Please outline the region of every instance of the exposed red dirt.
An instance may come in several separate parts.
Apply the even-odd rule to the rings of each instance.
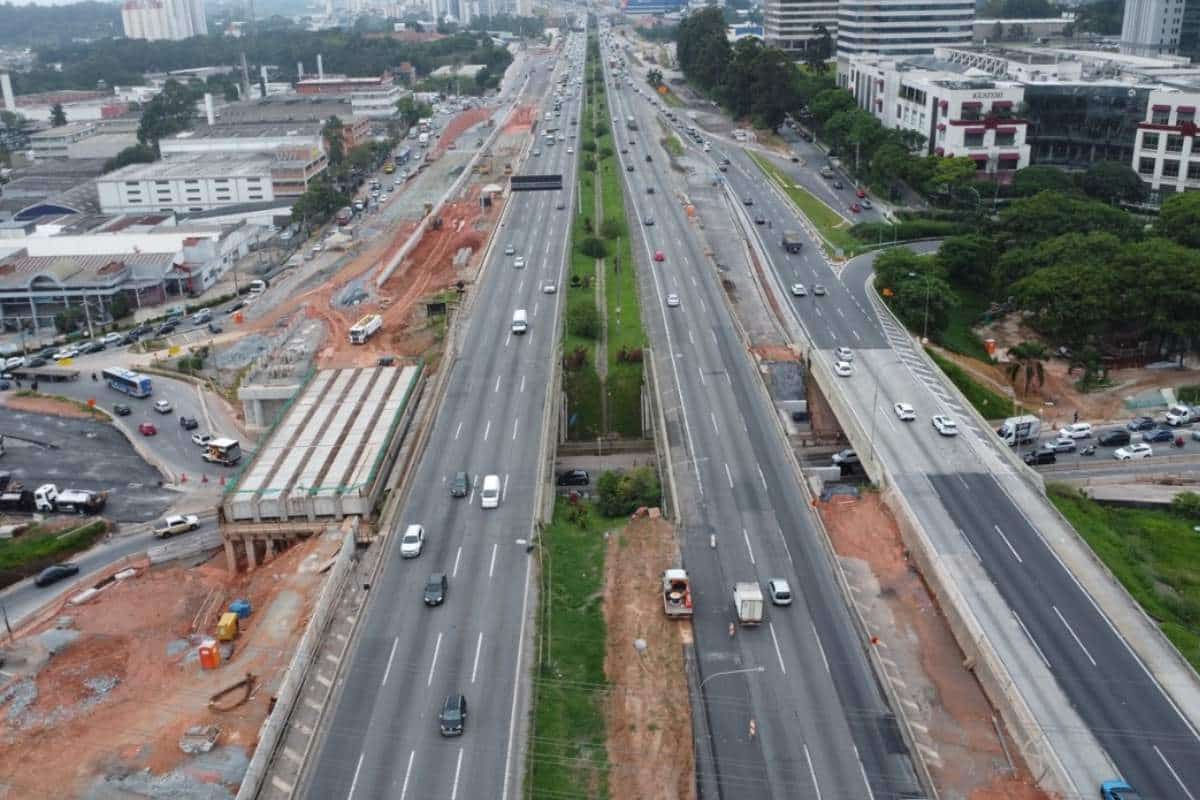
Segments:
[[[487,120],[490,116],[490,112],[483,108],[471,108],[459,114],[448,124],[439,137],[437,145],[436,152],[440,153],[447,149],[455,149],[450,145],[459,146],[457,139],[462,133],[470,128]],[[462,146],[475,149],[471,144]]]

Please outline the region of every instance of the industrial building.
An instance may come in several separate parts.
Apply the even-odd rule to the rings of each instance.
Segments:
[[[196,155],[174,158],[143,164],[133,164],[102,176],[97,182],[101,211],[106,214],[137,213],[149,211],[182,213],[197,212],[256,203],[274,203],[275,197],[272,174],[273,160],[269,156],[246,154]]]
[[[237,545],[243,545],[251,568],[256,563],[255,542],[265,541],[268,554],[279,540],[319,531],[330,519],[369,515],[380,497],[409,422],[423,373],[419,365],[318,370],[297,394],[250,464],[228,487],[221,504],[222,531],[231,568],[237,567]]]

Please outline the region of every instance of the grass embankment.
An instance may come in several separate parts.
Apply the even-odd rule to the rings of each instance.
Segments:
[[[779,186],[817,229],[828,246],[841,249],[844,256],[848,258],[872,246],[862,242],[850,233],[850,225],[842,216],[805,189],[796,185],[780,170],[766,158],[747,149],[746,152],[768,178]]]
[[[1109,569],[1159,626],[1194,668],[1200,670],[1200,537],[1191,529],[1194,523],[1170,511],[1115,508],[1099,504],[1082,496],[1074,489],[1052,484],[1048,489],[1050,498]]]
[[[989,307],[990,303],[986,296],[955,286],[955,296],[958,302],[949,312],[946,328],[933,334],[934,341],[943,347],[956,353],[979,360],[985,363],[993,363],[981,339],[971,327],[982,317]]]
[[[607,684],[604,668],[606,648],[606,626],[601,605],[606,541],[602,533],[606,528],[623,523],[602,518],[586,505],[575,510],[561,497],[555,507],[553,521],[541,534],[541,590],[537,632],[539,661],[534,680],[533,727],[527,774],[527,797],[607,797],[607,763],[604,707]]]
[[[963,368],[933,351],[926,349],[932,359],[983,417],[989,420],[1009,417],[1027,411],[1022,407],[1015,405],[1012,400],[999,394],[970,376]]]
[[[46,567],[58,562],[75,553],[88,549],[108,531],[108,523],[100,518],[76,527],[52,528],[39,524],[30,526],[14,539],[0,540],[0,588],[10,585],[22,579],[36,574]]]

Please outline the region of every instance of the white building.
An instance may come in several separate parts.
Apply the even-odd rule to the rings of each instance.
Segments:
[[[203,0],[126,0],[122,7],[122,21],[126,38],[150,40],[180,40],[196,36],[207,35],[207,23]]]
[[[389,86],[368,90],[356,90],[351,93],[351,105],[354,116],[375,119],[389,119],[395,116],[397,112],[396,104],[408,92],[398,85]]]
[[[1121,51],[1128,54],[1146,56],[1175,54],[1178,49],[1187,0],[1125,0],[1121,39]]]
[[[848,59],[845,68],[839,63],[838,83],[853,94],[859,106],[873,115],[887,128],[912,130],[925,138],[921,152],[948,157],[967,157],[975,161],[978,172],[1004,180],[1017,170],[1029,165],[1031,149],[1026,141],[1028,122],[1014,115],[1024,99],[1024,88],[1020,83],[963,77],[956,73],[922,68],[897,60],[861,56]]]
[[[97,184],[102,212],[110,214],[156,211],[161,212],[192,213],[237,205],[273,202],[275,198],[271,171],[273,162],[271,158],[258,155],[179,158],[144,164],[131,165],[99,177]]]
[[[799,55],[818,37],[815,27],[822,24],[836,41],[838,17],[838,0],[765,0],[763,23],[766,44]]]
[[[30,149],[35,158],[56,158],[63,159],[68,158],[71,146],[93,135],[96,130],[96,125],[91,122],[75,122],[56,127],[30,135]]]
[[[937,46],[966,46],[972,42],[975,17],[975,0],[841,0],[837,5],[837,53],[839,57],[869,54],[900,56],[931,54]]]
[[[1200,147],[1195,144],[1197,109],[1200,105],[1200,92],[1187,92],[1164,89],[1151,91],[1145,120],[1138,125],[1135,140],[1133,168],[1150,187],[1151,191],[1167,197],[1172,192],[1200,190]]]

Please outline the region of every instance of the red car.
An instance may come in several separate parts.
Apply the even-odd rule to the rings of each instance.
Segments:
[[[861,198],[865,198],[867,196],[865,190],[859,188],[856,192],[857,197],[861,199]]]
[[[856,202],[850,206],[850,210],[855,213],[860,213],[862,209],[861,205]]]
[[[654,261],[661,262],[665,261],[665,254],[660,250],[656,250],[654,253]]]
[[[147,422],[143,422],[138,425],[139,432],[144,436],[154,436],[157,432],[155,425]]]

